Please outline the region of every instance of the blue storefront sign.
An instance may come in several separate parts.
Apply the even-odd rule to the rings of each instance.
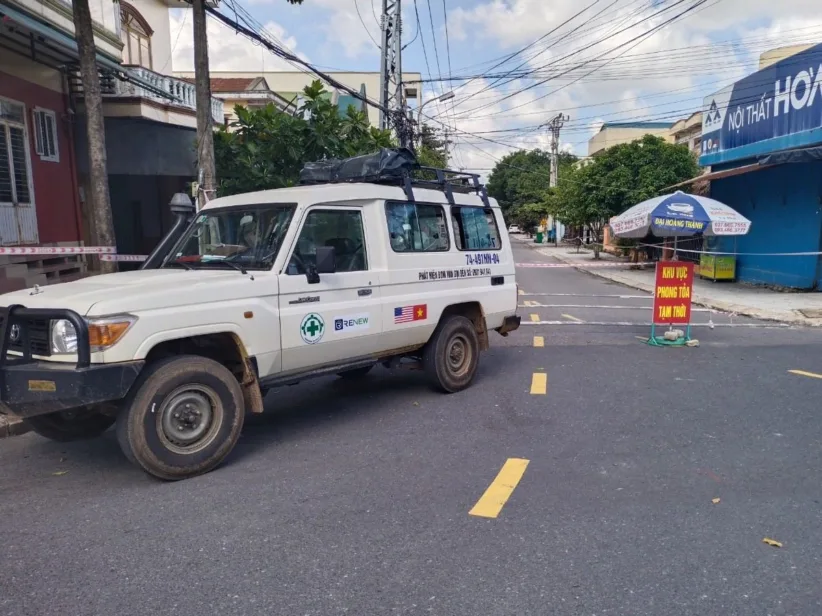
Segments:
[[[775,151],[822,143],[822,43],[759,71],[704,99],[703,116],[701,166],[708,166],[757,156]]]

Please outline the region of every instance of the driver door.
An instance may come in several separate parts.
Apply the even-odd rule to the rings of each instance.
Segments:
[[[379,350],[382,330],[382,321],[378,277],[369,258],[367,228],[366,211],[359,207],[318,207],[305,210],[297,237],[284,269],[279,275],[282,366],[284,372],[313,368],[368,356]],[[334,246],[336,253],[336,272],[328,274],[320,274],[318,283],[310,284],[306,275],[307,269],[316,264],[316,246]]]

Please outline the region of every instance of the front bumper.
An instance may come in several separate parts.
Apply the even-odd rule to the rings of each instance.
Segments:
[[[521,322],[521,316],[506,316],[503,321],[503,325],[495,330],[503,336],[507,336],[509,332],[517,330],[520,326]]]
[[[75,311],[60,309],[30,309],[19,305],[0,310],[0,412],[25,418],[83,406],[119,400],[125,396],[141,371],[144,361],[138,361],[113,364],[91,364],[88,325]],[[76,363],[41,361],[33,358],[28,329],[32,320],[55,320],[68,319],[75,327],[78,343]],[[11,355],[8,351],[13,339],[22,349],[22,355]]]
[[[95,404],[119,400],[125,397],[142,369],[144,362],[138,361],[114,364],[101,364],[80,368],[72,364],[61,364],[54,362],[14,362],[10,359],[0,369],[2,384],[0,391],[0,413],[6,413],[25,418]]]

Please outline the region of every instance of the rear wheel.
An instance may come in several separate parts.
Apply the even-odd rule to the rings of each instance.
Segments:
[[[479,360],[479,340],[473,322],[463,316],[449,316],[441,321],[424,350],[423,355],[423,366],[429,382],[433,388],[448,393],[454,393],[469,387],[477,371]]]
[[[373,364],[368,366],[362,367],[344,371],[338,374],[339,377],[346,380],[357,380],[363,378],[374,368]]]
[[[126,456],[149,474],[164,480],[179,480],[208,472],[218,466],[232,450],[239,438],[243,423],[245,410],[241,387],[232,373],[222,365],[210,359],[198,356],[181,356],[158,362],[145,369],[117,420],[118,440]]]
[[[27,418],[24,422],[36,433],[51,440],[59,442],[68,442],[93,438],[100,436],[114,424],[115,418],[103,414],[91,407],[82,407],[39,416]]]

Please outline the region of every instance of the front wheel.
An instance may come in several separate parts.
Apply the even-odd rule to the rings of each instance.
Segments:
[[[466,389],[472,382],[478,368],[479,358],[479,339],[473,323],[467,318],[460,316],[450,316],[441,321],[425,348],[423,354],[423,366],[429,382],[433,388],[448,393],[454,393]]]
[[[233,374],[222,365],[210,359],[198,356],[180,356],[155,363],[145,369],[117,420],[117,434],[120,445],[127,457],[149,474],[164,480],[180,480],[208,472],[218,466],[232,450],[239,438],[243,424],[245,408],[241,388]]]
[[[37,434],[51,440],[58,442],[69,442],[94,438],[100,436],[114,424],[115,418],[103,414],[91,407],[83,407],[75,409],[67,410],[28,418],[23,421]]]

